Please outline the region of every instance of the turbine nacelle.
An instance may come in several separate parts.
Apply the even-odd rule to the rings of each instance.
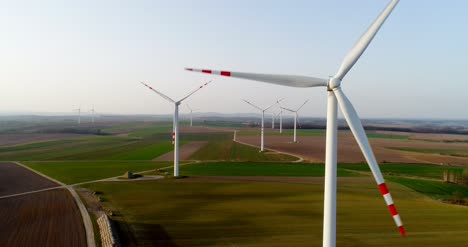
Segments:
[[[340,79],[335,77],[331,77],[328,82],[327,86],[327,90],[329,91],[333,91],[335,89],[340,87],[341,85],[341,81]]]

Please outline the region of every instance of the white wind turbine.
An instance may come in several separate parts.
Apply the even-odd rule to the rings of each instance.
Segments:
[[[244,101],[248,104],[261,111],[262,112],[261,125],[261,148],[260,152],[263,152],[264,150],[264,122],[265,112],[276,104],[276,103],[269,106],[263,109],[259,107],[244,99]]]
[[[193,109],[189,106],[190,105],[186,103],[185,105],[186,105],[190,112],[190,125],[192,128],[193,124],[193,111],[199,110],[197,109]]]
[[[277,100],[277,102],[279,109],[279,132],[282,133],[282,124],[283,110],[281,106],[281,102],[283,99],[279,100]]]
[[[92,121],[93,125],[95,122],[95,113],[94,104],[92,108],[92,109],[89,110],[90,113],[91,111]]]
[[[304,76],[290,75],[264,74],[247,73],[193,69],[187,68],[187,70],[192,71],[225,76],[259,81],[293,87],[326,87],[328,94],[326,144],[324,208],[323,241],[323,247],[332,247],[336,246],[336,197],[337,153],[337,107],[339,106],[369,166],[394,220],[402,236],[405,236],[403,224],[397,212],[378,165],[359,117],[353,106],[341,88],[341,83],[346,75],[362,55],[381,27],[400,0],[391,0],[382,12],[361,37],[345,57],[339,69],[335,75],[327,79]]]
[[[275,129],[275,123],[276,117],[280,115],[282,111],[281,108],[280,108],[280,112],[278,114],[273,111],[269,112],[272,114],[272,129]],[[278,105],[280,107],[280,102],[285,98],[277,100],[275,104],[273,105]],[[282,125],[282,120],[280,120],[280,125]],[[282,129],[282,126],[280,126],[280,129]]]
[[[80,124],[81,124],[81,104],[78,109],[74,109],[73,111],[78,113],[78,118],[77,123]]]
[[[209,81],[196,89],[190,93],[188,95],[177,101],[174,100],[160,92],[156,90],[147,84],[143,82],[141,82],[142,84],[151,90],[156,93],[169,102],[174,104],[175,108],[173,119],[173,131],[172,135],[174,147],[174,176],[177,177],[179,176],[179,122],[179,106],[182,102],[182,101],[186,99],[202,88],[210,83],[212,81]]]
[[[297,110],[293,110],[286,108],[282,107],[280,108],[288,111],[292,113],[294,113],[294,133],[293,142],[296,143],[297,141],[297,130],[296,132],[297,127],[298,115],[298,111],[310,100],[306,100]]]

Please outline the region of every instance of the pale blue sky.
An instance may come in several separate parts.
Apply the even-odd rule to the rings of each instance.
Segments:
[[[97,112],[129,114],[134,113],[166,114],[172,112],[172,106],[139,84],[138,80],[145,80],[171,97],[180,98],[206,80],[213,79],[214,83],[189,100],[192,106],[206,112],[254,112],[251,107],[241,101],[243,97],[261,105],[268,105],[279,97],[286,97],[285,105],[294,108],[307,98],[311,98],[302,115],[324,117],[326,107],[325,90],[320,88],[300,89],[185,72],[183,67],[197,67],[250,72],[295,74],[326,77],[335,73],[348,50],[389,1],[379,0],[246,1],[43,1],[0,1],[0,27],[3,34],[0,40],[0,111],[69,112],[81,104],[85,111],[94,104]],[[446,1],[424,1],[402,0],[369,48],[344,81],[343,88],[362,117],[443,118],[468,118],[468,83],[466,78],[468,50],[468,2],[460,0]]]

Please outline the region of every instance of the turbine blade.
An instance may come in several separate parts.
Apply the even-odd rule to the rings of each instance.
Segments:
[[[293,113],[297,111],[295,111],[284,107],[281,107],[281,109],[286,110],[290,112],[294,112]]]
[[[172,103],[175,103],[175,101],[169,97],[158,91],[153,88],[147,84],[141,81],[139,82],[151,90],[159,95],[163,98]]]
[[[309,100],[308,98],[296,111],[299,111]]]
[[[185,70],[196,72],[219,75],[224,76],[252,80],[264,82],[274,84],[287,86],[294,87],[308,87],[327,86],[328,80],[319,78],[305,76],[287,75],[267,74],[247,73],[239,72],[221,71],[201,69],[187,68]]]
[[[334,92],[342,112],[363,154],[368,164],[391,213],[396,224],[402,236],[405,236],[405,232],[403,226],[403,224],[397,211],[395,207],[391,196],[388,190],[373,152],[370,145],[362,124],[356,111],[351,103],[340,88],[335,88]]]
[[[183,98],[178,101],[179,102],[181,102],[189,97],[198,91],[212,82],[211,80],[207,82],[200,86],[196,89]]]
[[[248,101],[244,99],[242,100],[244,101],[248,104],[261,111],[262,111],[264,110],[259,107]]]
[[[188,111],[193,111],[193,109],[188,105],[190,104],[185,103],[186,107],[190,110]]]
[[[266,111],[276,105],[277,103],[276,102],[272,104],[263,110],[264,111]]]
[[[335,77],[341,80],[344,78],[349,71],[359,59],[375,36],[385,21],[391,13],[397,4],[398,4],[399,0],[392,0],[382,12],[376,19],[368,29],[355,44],[345,57]]]

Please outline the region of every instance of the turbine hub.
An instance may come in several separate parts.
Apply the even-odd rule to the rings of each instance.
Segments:
[[[341,83],[341,80],[340,79],[335,77],[331,77],[328,82],[327,88],[329,92],[330,91],[331,91],[336,88],[340,87]]]

